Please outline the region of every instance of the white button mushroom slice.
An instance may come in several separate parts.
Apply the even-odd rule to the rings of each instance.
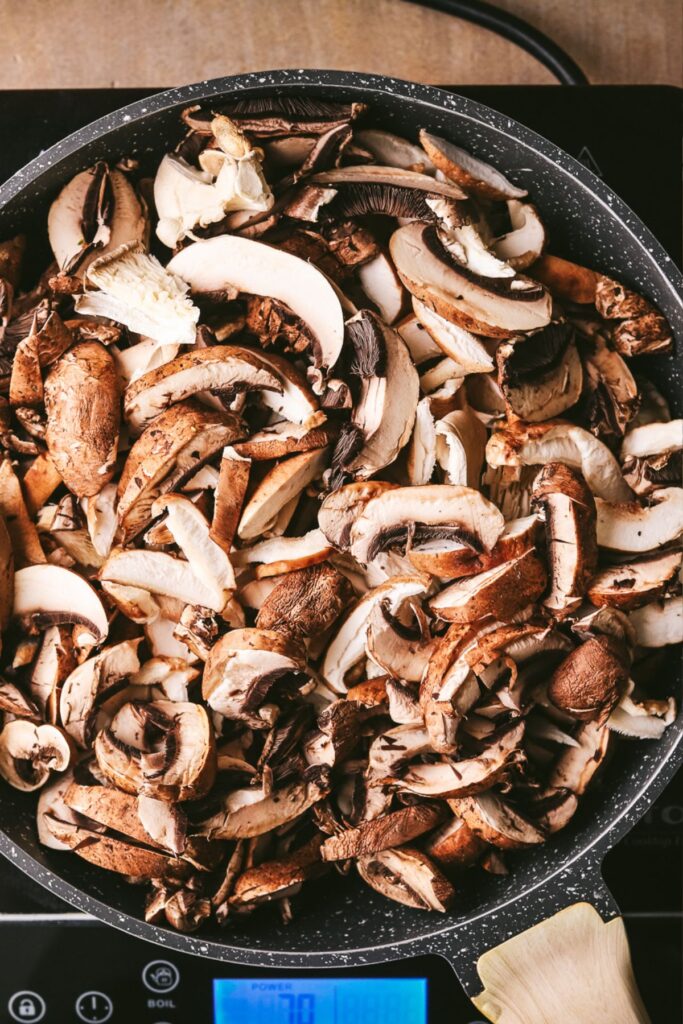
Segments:
[[[683,597],[679,596],[661,600],[657,600],[629,613],[629,618],[635,630],[638,644],[644,647],[661,647],[671,644],[679,644],[683,642]]]
[[[224,549],[210,537],[210,524],[197,506],[187,498],[177,494],[168,494],[157,498],[152,507],[152,516],[164,515],[164,522],[178,547],[190,564],[194,573],[202,583],[214,592],[214,604],[224,606],[235,587],[234,572],[229,558]]]
[[[28,629],[43,629],[49,626],[70,623],[83,625],[91,633],[94,643],[100,644],[108,634],[108,622],[106,612],[98,595],[92,586],[78,574],[62,567],[46,564],[29,566],[15,572],[13,616]]]
[[[441,355],[443,350],[434,340],[431,335],[421,323],[417,315],[413,311],[394,325],[397,331],[407,346],[414,364],[418,366]]]
[[[160,609],[159,605],[148,591],[140,587],[126,586],[107,581],[102,581],[102,589],[108,596],[117,609],[125,616],[135,623],[142,624],[152,622],[160,616]]]
[[[363,292],[373,306],[377,308],[382,319],[386,324],[391,325],[402,315],[407,298],[407,294],[397,274],[391,261],[386,254],[381,252],[375,258],[361,266],[358,271],[358,279]]]
[[[390,239],[390,253],[400,278],[411,293],[440,316],[469,331],[495,338],[507,338],[518,332],[537,329],[546,325],[551,319],[551,297],[544,287],[528,278],[517,274],[507,277],[488,277],[474,272],[467,264],[459,262],[443,243],[434,225],[426,225],[415,222],[398,229]]]
[[[428,593],[430,584],[426,577],[414,576],[399,577],[388,580],[369,592],[354,605],[342,623],[327,650],[321,668],[321,673],[332,688],[338,693],[346,693],[345,674],[364,657],[366,636],[372,611],[379,603],[386,602],[385,606],[391,614],[396,615],[403,602],[412,598],[423,597]]]
[[[147,212],[126,175],[118,169],[110,168],[102,161],[93,167],[76,175],[61,191],[50,207],[47,220],[49,241],[60,270],[81,276],[93,260],[114,250],[126,243],[147,243],[149,228]]]
[[[153,594],[177,599],[185,603],[204,605],[219,613],[227,602],[216,591],[213,586],[209,586],[200,579],[189,562],[165,552],[140,549],[119,549],[113,550],[100,570],[100,580],[144,589]]]
[[[366,564],[386,548],[405,543],[418,543],[429,538],[452,538],[469,545],[478,552],[491,550],[503,530],[504,520],[498,509],[478,492],[464,486],[446,485],[426,485],[419,487],[392,489],[369,501],[352,526],[350,549],[352,555],[360,562]]]
[[[427,155],[437,168],[466,191],[486,199],[502,200],[507,199],[519,199],[527,196],[527,191],[511,183],[500,171],[451,142],[421,128],[419,136],[421,143]]]
[[[661,700],[648,700],[638,701],[633,698],[634,683],[630,679],[627,688],[606,722],[607,728],[625,736],[641,739],[660,739],[666,729],[676,719],[676,701],[671,697]]]
[[[37,725],[25,719],[14,719],[6,724],[0,734],[0,774],[13,788],[28,792],[32,792],[44,785],[53,771],[62,772],[68,767],[71,757],[71,748],[65,736],[59,729],[51,725]]]
[[[425,854],[413,847],[407,845],[399,848],[381,851],[358,858],[356,865],[359,875],[372,888],[381,894],[399,903],[424,911],[436,911],[445,913],[457,895],[450,882]]]
[[[124,412],[132,431],[138,434],[157,416],[171,405],[204,391],[227,392],[264,389],[282,391],[281,382],[257,353],[236,346],[215,345],[207,348],[190,351],[141,376],[127,388],[124,397]]]
[[[177,622],[172,619],[160,615],[144,623],[144,634],[154,657],[180,659],[190,663],[194,662],[198,659],[183,640],[177,636]]]
[[[278,516],[286,506],[295,501],[305,487],[321,475],[327,463],[328,449],[321,449],[294,455],[279,463],[270,470],[259,484],[243,510],[237,532],[238,536],[244,541],[253,540],[274,526]]]
[[[620,502],[628,501],[632,496],[632,492],[624,480],[618,463],[606,445],[584,429],[564,421],[549,421],[538,424],[515,424],[493,433],[487,445],[486,458],[490,467],[543,465],[549,462],[559,462],[579,470],[583,476],[594,495],[607,501]]]
[[[599,546],[626,553],[643,553],[652,551],[679,538],[683,532],[683,487],[657,489],[650,495],[651,505],[644,507],[635,502],[612,503],[596,499],[597,513],[597,537]]]
[[[287,636],[273,630],[247,628],[228,632],[211,648],[204,668],[202,694],[211,708],[228,718],[242,719],[264,727],[268,723],[259,720],[258,709],[279,678],[287,674],[307,674],[306,661],[301,649]]]
[[[325,276],[311,264],[289,253],[250,239],[224,235],[192,244],[173,257],[168,266],[168,271],[187,281],[193,292],[220,291],[230,286],[244,293],[273,297],[285,303],[308,325],[315,336],[316,344],[312,353],[315,365],[325,377],[338,360],[344,340],[344,315],[336,293]]]
[[[186,285],[174,273],[163,267],[156,258],[144,252],[140,246],[126,244],[93,261],[85,272],[86,291],[75,300],[76,312],[108,317],[137,333],[145,335],[163,344],[193,344],[200,311],[188,298]]]
[[[462,327],[446,319],[419,298],[413,297],[412,304],[416,317],[441,351],[453,361],[452,375],[461,376],[476,373],[485,373],[491,371],[494,367],[493,359],[481,339]]]
[[[624,438],[621,450],[622,463],[626,457],[640,457],[652,455],[671,450],[683,449],[683,419],[676,419],[665,423],[661,422],[653,422],[635,428],[629,431]]]
[[[544,842],[546,838],[546,834],[493,793],[480,793],[479,795],[449,800],[449,805],[455,814],[462,818],[471,830],[483,840],[501,849],[521,849]]]
[[[39,719],[41,715],[37,704],[31,700],[16,686],[12,683],[2,681],[0,685],[0,711],[15,718],[24,718]]]
[[[414,486],[424,485],[430,482],[436,466],[436,450],[437,440],[435,419],[432,410],[430,397],[428,396],[418,402],[413,430],[407,456],[406,465],[409,483]]]
[[[112,482],[107,484],[96,494],[84,499],[82,503],[85,513],[88,531],[93,546],[99,557],[106,558],[110,551],[113,543],[117,527],[117,517],[116,513],[117,491],[116,484]]]
[[[255,573],[257,579],[287,573],[324,562],[334,550],[320,529],[308,531],[302,537],[276,537],[261,541],[250,547],[242,548],[233,552],[232,559],[235,567],[256,566]]]
[[[534,547],[540,532],[540,521],[536,515],[516,518],[505,523],[503,530],[491,551],[478,553],[469,546],[453,540],[429,540],[411,547],[409,554],[410,561],[418,571],[429,573],[442,580],[449,580],[485,572],[504,562],[520,557],[530,548]]]
[[[290,783],[268,795],[256,787],[235,790],[222,800],[222,810],[201,824],[200,833],[212,839],[239,839],[259,836],[278,828],[297,817],[328,794],[330,790],[329,770],[321,766],[312,766],[305,772],[302,780]]]
[[[103,727],[116,709],[102,707],[110,697],[118,694],[122,687],[140,667],[138,651],[140,639],[125,641],[106,648],[73,669],[63,682],[59,699],[59,709],[60,719],[66,731],[81,748],[89,747],[97,730]]]
[[[678,586],[680,580],[682,556],[680,552],[672,551],[631,562],[617,564],[601,570],[593,576],[586,591],[586,595],[592,604],[598,606],[609,605],[627,610],[634,609],[666,594]]]
[[[444,482],[448,484],[464,485],[477,490],[480,485],[481,472],[485,454],[487,435],[486,429],[470,409],[454,410],[435,423],[436,443],[436,459],[444,474]]]
[[[492,244],[493,250],[498,258],[507,262],[517,270],[526,269],[541,257],[546,244],[546,232],[537,209],[533,204],[510,198],[506,203],[511,226],[511,230],[495,239]]]
[[[379,129],[363,129],[354,132],[354,141],[371,154],[379,164],[403,169],[433,176],[435,172],[434,165],[421,147],[391,132]]]
[[[509,409],[514,415],[528,422],[539,422],[556,417],[576,404],[581,395],[583,383],[583,367],[574,340],[574,331],[570,324],[553,323],[538,331],[502,344],[497,349],[496,358],[499,374],[499,383]]]
[[[214,733],[206,710],[199,704],[158,700],[151,703],[125,704],[116,714],[109,728],[100,732],[96,738],[94,748],[99,768],[110,783],[128,793],[151,796],[172,803],[201,798],[210,790],[215,779],[216,761]]]
[[[165,699],[182,703],[188,701],[188,687],[200,675],[200,669],[188,663],[187,658],[166,655],[151,657],[130,677],[131,692],[144,698]]]
[[[509,620],[516,612],[537,600],[545,589],[546,575],[543,565],[534,550],[530,549],[525,554],[482,573],[459,580],[430,599],[429,606],[438,618],[456,622],[472,622],[491,614],[500,621]]]

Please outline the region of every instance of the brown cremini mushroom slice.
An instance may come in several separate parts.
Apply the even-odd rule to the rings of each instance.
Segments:
[[[187,281],[194,293],[222,291],[228,286],[244,293],[273,297],[287,304],[309,327],[313,336],[311,355],[321,378],[325,379],[340,355],[344,336],[343,313],[336,293],[325,276],[314,266],[295,256],[259,242],[235,236],[224,236],[196,242],[180,252],[168,264],[169,271]]]
[[[389,611],[386,601],[375,605],[369,616],[366,637],[366,653],[371,661],[396,680],[419,683],[434,646],[428,623],[419,605],[407,601],[407,609],[412,613],[409,624]],[[397,691],[388,692],[391,716],[401,699]],[[412,712],[421,718],[415,697],[411,700],[405,695],[406,700],[414,706]]]
[[[64,798],[74,781],[73,770],[70,768],[63,772],[56,774],[41,788],[36,811],[36,824],[39,843],[49,848],[64,851],[72,850],[73,844],[65,842],[54,834],[53,828],[57,830],[66,825],[85,827],[93,832],[104,832],[104,827],[72,810],[65,802]]]
[[[663,596],[678,586],[681,569],[681,552],[672,551],[626,563],[620,563],[601,570],[591,579],[586,591],[586,595],[592,604],[598,606],[607,605],[628,610],[637,608]]]
[[[497,258],[506,262],[516,270],[525,270],[541,257],[547,241],[545,227],[534,204],[516,199],[508,199],[506,204],[511,227],[510,231],[496,238],[491,245]]]
[[[211,649],[204,668],[202,695],[212,709],[229,718],[243,719],[256,727],[264,728],[271,723],[259,715],[259,707],[265,700],[270,690],[281,678],[292,674],[303,675],[307,673],[306,662],[301,649],[292,638],[278,631],[259,628],[245,628],[232,631],[222,636]]]
[[[369,480],[371,481],[355,482],[344,485],[325,497],[319,509],[318,520],[320,528],[331,544],[340,550],[345,550],[349,547],[351,529],[356,519],[370,500],[397,486],[389,482]]]
[[[12,613],[13,605],[14,579],[14,557],[11,538],[4,519],[0,513],[0,644],[1,637],[8,625]]]
[[[256,622],[258,629],[281,631],[300,641],[319,636],[334,624],[350,601],[353,593],[348,580],[332,566],[325,562],[305,568],[297,569],[282,576],[260,607]]]
[[[64,794],[64,801],[70,809],[139,843],[158,847],[176,855],[181,854],[185,846],[186,818],[182,810],[167,803],[145,796],[137,797],[117,789],[102,786],[82,785],[73,782]]]
[[[94,865],[126,876],[136,880],[155,879],[163,876],[169,867],[169,858],[163,852],[146,848],[106,834],[102,834],[84,826],[60,821],[47,817],[46,826],[54,840],[62,844],[62,848],[69,848],[80,857]]]
[[[28,336],[20,340],[13,355],[9,392],[10,403],[13,407],[38,405],[43,401],[43,371],[48,368],[65,353],[74,340],[73,333],[65,324],[57,312],[49,307],[48,303],[41,303],[33,315]]]
[[[546,253],[530,268],[531,275],[546,285],[553,295],[564,301],[584,305],[591,305],[595,303],[597,283],[599,276],[597,272],[557,256]]]
[[[552,615],[561,618],[576,609],[581,602],[590,578],[596,569],[597,557],[595,501],[583,478],[576,470],[559,462],[550,462],[543,467],[536,478],[533,490],[532,507],[540,513],[545,522],[547,552],[550,574],[550,590],[542,602]]]
[[[303,452],[328,446],[335,438],[338,429],[333,424],[322,422],[317,426],[304,425],[285,420],[280,420],[250,435],[248,439],[234,445],[234,452],[241,457],[258,461],[277,459],[299,452]]]
[[[118,381],[112,357],[99,342],[84,342],[73,347],[55,363],[45,382],[45,405],[47,416],[46,441],[51,458],[60,476],[77,497],[89,497],[98,493],[113,477],[117,453],[120,417],[120,395]],[[78,395],[78,402],[73,401],[73,395]]]
[[[614,327],[612,336],[617,351],[629,357],[647,354],[669,352],[673,345],[673,336],[668,322],[646,298],[627,288],[619,282],[603,275],[598,275],[595,294],[595,305],[598,313],[608,321],[617,321]]]
[[[637,641],[640,646],[657,648],[672,644],[679,644],[683,642],[683,599],[680,595],[662,600],[657,600],[633,611],[629,615],[630,622],[635,631]]]
[[[214,733],[206,711],[200,704],[160,700],[150,703],[125,703],[115,715],[109,727],[98,734],[95,740],[94,751],[100,771],[111,784],[127,793],[149,796],[172,803],[199,798],[205,795],[213,785],[216,769],[216,758]]]
[[[357,827],[345,830],[325,840],[320,849],[323,861],[336,861],[364,856],[403,845],[434,828],[444,819],[444,809],[436,805],[426,804],[417,804],[377,817],[370,821],[363,822]]]
[[[444,581],[483,573],[501,564],[521,557],[529,549],[536,545],[540,530],[540,521],[536,515],[509,520],[505,525],[497,541],[490,551],[477,552],[469,545],[452,540],[430,540],[411,546],[409,554],[410,560],[418,571],[429,573]]]
[[[109,626],[106,613],[98,594],[88,582],[76,573],[56,565],[43,564],[27,566],[17,571],[14,578],[14,593],[13,616],[26,629],[35,631],[49,626],[70,623],[83,625],[88,630],[94,644],[99,644],[106,638]]]
[[[205,583],[195,572],[191,563],[170,553],[145,549],[114,548],[98,573],[101,582],[137,588],[162,597],[175,598],[184,603],[205,606],[217,612],[222,612],[227,602],[227,591]]]
[[[126,174],[100,160],[95,166],[76,175],[62,190],[50,208],[47,221],[50,244],[60,270],[81,276],[92,260],[114,250],[124,243],[137,242],[144,243],[149,233],[148,217],[145,208],[137,195]]]
[[[209,536],[214,543],[219,546],[228,557],[231,551],[247,489],[251,467],[251,459],[240,455],[232,446],[225,446],[221,459],[218,479],[214,494],[214,506]]]
[[[551,306],[550,297],[543,287],[520,275],[493,277],[486,277],[470,269],[466,264],[457,260],[443,243],[435,227],[415,222],[397,230],[390,240],[390,251],[401,280],[412,294],[442,317],[469,331],[489,337],[505,339],[521,331],[529,331],[543,327],[550,322]]]
[[[606,720],[625,688],[628,678],[629,658],[613,638],[605,636],[596,636],[587,640],[564,659],[554,672],[548,686],[548,697],[557,708],[580,720],[596,720],[600,725]]]
[[[449,413],[437,421],[435,425],[436,442],[435,447],[436,460],[442,471],[444,483],[467,486],[473,489],[479,489],[487,439],[486,429],[470,408],[463,408]]]
[[[649,496],[652,503],[645,508],[636,502],[611,503],[596,498],[597,514],[597,540],[599,546],[627,554],[632,553],[636,554],[650,552],[677,540],[683,532],[683,488],[671,487],[656,490]]]
[[[486,845],[466,824],[461,818],[454,816],[429,836],[425,844],[425,853],[441,867],[448,872],[468,868],[480,860],[486,849]]]
[[[316,836],[293,852],[274,860],[266,861],[243,872],[238,878],[228,902],[230,910],[241,912],[247,909],[251,909],[263,903],[281,899],[294,895],[299,892],[304,882],[320,876],[326,869],[320,858],[321,836]]]
[[[472,622],[490,615],[502,621],[508,620],[518,611],[537,600],[545,589],[546,575],[543,565],[534,550],[530,549],[522,555],[480,574],[466,577],[445,588],[429,601],[429,606],[438,618],[453,622]]]
[[[497,200],[519,199],[527,196],[527,191],[514,185],[498,170],[460,147],[447,140],[420,129],[420,141],[430,160],[447,178],[456,182],[467,192],[482,198]]]
[[[677,419],[664,423],[655,422],[636,427],[628,432],[624,438],[621,450],[621,460],[625,479],[639,496],[647,496],[659,488],[676,485],[681,481],[683,468],[683,419]]]
[[[356,519],[351,529],[349,550],[360,563],[367,564],[379,553],[397,545],[414,545],[430,539],[452,539],[468,545],[476,552],[491,551],[503,529],[504,521],[498,509],[478,492],[465,486],[447,485],[426,485],[419,487],[390,489],[370,500]]]
[[[574,333],[571,325],[564,323],[551,323],[547,327],[500,345],[496,352],[500,386],[511,413],[528,422],[537,422],[554,418],[575,405],[581,394],[583,379],[582,365],[574,340]]]
[[[594,495],[607,501],[627,501],[632,497],[630,489],[624,480],[618,463],[607,446],[583,428],[564,421],[549,421],[531,425],[516,423],[493,433],[487,445],[486,457],[490,467],[519,467],[559,462],[579,470]]]
[[[401,316],[405,310],[407,299],[407,293],[388,255],[380,251],[374,258],[360,267],[358,271],[358,280],[359,284],[372,307],[377,309],[384,323],[392,326]]]
[[[393,849],[385,850],[359,858],[356,865],[359,874],[366,883],[382,895],[402,904],[422,910],[446,912],[457,894],[449,881],[429,858],[419,850],[409,845]]]
[[[607,728],[622,735],[639,739],[659,739],[676,718],[676,701],[671,697],[661,700],[635,700],[633,694],[635,687],[633,681],[629,680],[628,686],[606,723]],[[683,609],[681,609],[681,628],[679,628],[679,644],[683,636]]]
[[[231,557],[236,568],[255,565],[254,573],[257,579],[265,578],[304,569],[326,561],[334,550],[325,537],[321,530],[312,530],[300,537],[274,537],[259,542],[250,547],[244,547],[233,552]]]
[[[640,398],[636,382],[627,364],[619,354],[609,347],[600,335],[595,335],[591,349],[583,352],[585,394],[586,414],[592,431],[601,438],[621,437],[638,410]]]
[[[583,794],[597,772],[602,766],[607,755],[610,739],[610,732],[605,723],[594,721],[584,721],[574,736],[577,746],[564,746],[559,757],[553,766],[549,778],[549,786],[554,789],[570,791],[578,796]]]
[[[138,650],[140,639],[125,641],[105,648],[99,653],[87,659],[81,664],[73,667],[70,673],[64,678],[59,697],[59,716],[65,729],[79,747],[88,748],[91,744],[96,731],[104,725],[107,715],[103,706],[110,696],[117,694],[125,683],[141,668]]]
[[[500,849],[521,849],[542,843],[546,838],[546,833],[526,819],[495,793],[491,792],[447,801],[453,812],[464,820],[467,826],[481,839]]]
[[[329,769],[316,765],[308,768],[301,779],[290,783],[268,795],[257,787],[235,790],[222,800],[222,809],[201,824],[201,834],[213,839],[238,839],[259,836],[278,828],[297,817],[328,794],[330,790]]]
[[[126,418],[135,434],[140,433],[156,417],[171,405],[205,391],[234,396],[240,391],[264,389],[277,391],[282,389],[279,380],[262,361],[257,353],[236,346],[215,345],[207,348],[190,351],[137,378],[126,390],[124,398],[124,410]]]
[[[52,771],[61,772],[67,768],[71,759],[71,748],[63,732],[53,725],[33,723],[25,719],[14,719],[6,724],[0,733],[0,775],[14,788],[27,792],[31,792],[43,786],[48,780]]]
[[[194,502],[182,495],[171,493],[158,497],[151,508],[153,517],[163,516],[163,523],[170,533],[177,546],[190,563],[192,570],[199,580],[214,592],[214,610],[221,611],[235,588],[235,577],[230,559],[223,548],[211,538],[209,522]]]
[[[327,462],[328,449],[319,449],[292,456],[275,465],[259,483],[243,510],[238,527],[237,533],[242,541],[253,540],[270,530],[277,531],[278,517],[289,504],[297,499],[304,488],[321,475]]]
[[[354,131],[354,141],[371,154],[377,164],[389,166],[433,176],[436,169],[421,147],[396,134],[382,129],[368,128]]]

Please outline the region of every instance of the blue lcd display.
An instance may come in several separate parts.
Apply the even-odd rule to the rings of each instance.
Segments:
[[[269,978],[214,979],[214,996],[215,1024],[427,1024],[427,982],[425,978]]]

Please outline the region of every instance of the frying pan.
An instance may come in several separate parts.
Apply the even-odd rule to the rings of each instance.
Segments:
[[[497,959],[488,954],[479,965],[487,990],[475,1000],[481,1012],[507,1022],[641,1022],[648,1019],[633,982],[619,910],[600,876],[603,855],[649,807],[683,761],[683,714],[657,742],[623,740],[602,781],[583,801],[573,822],[541,848],[515,855],[509,877],[487,876],[464,882],[453,912],[445,916],[428,914],[388,902],[354,878],[305,893],[294,923],[283,927],[272,914],[187,936],[144,921],[142,894],[115,875],[38,845],[34,826],[35,798],[4,788],[0,801],[0,851],[33,878],[76,907],[124,931],[173,949],[225,961],[274,968],[352,967],[431,952],[448,959],[469,995],[475,997],[484,987],[476,969],[479,956],[515,936]],[[680,345],[683,338],[683,279],[655,238],[625,204],[582,164],[525,127],[474,101],[430,87],[379,76],[328,71],[279,71],[228,77],[172,90],[130,105],[73,134],[27,165],[0,189],[0,238],[20,229],[35,235],[34,252],[43,245],[47,205],[70,176],[100,160],[134,155],[149,169],[179,136],[179,111],[189,104],[238,96],[293,95],[370,103],[369,123],[415,138],[419,126],[454,140],[488,160],[529,190],[549,229],[553,250],[615,276],[653,300],[668,317]],[[659,386],[681,416],[681,363],[671,358],[643,359],[636,366]],[[678,660],[672,656],[670,671],[672,690],[680,676]],[[502,963],[507,973],[501,987],[495,976]]]

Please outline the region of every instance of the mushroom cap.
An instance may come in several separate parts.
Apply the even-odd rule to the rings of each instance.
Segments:
[[[448,179],[456,182],[467,192],[485,199],[499,200],[524,198],[528,192],[514,185],[498,170],[450,141],[430,133],[425,129],[421,129],[419,135],[421,143],[430,160]]]
[[[543,565],[534,550],[530,549],[522,555],[477,575],[465,577],[442,590],[434,597],[430,599],[429,606],[438,617],[452,622],[472,622],[491,614],[498,620],[508,620],[524,607],[535,602],[545,589],[546,575]]]
[[[319,636],[332,626],[351,599],[353,592],[347,579],[331,565],[324,563],[289,572],[282,576],[261,606],[257,618],[257,628],[267,630],[280,630],[299,640]]]
[[[605,721],[624,689],[628,680],[628,664],[621,649],[611,637],[597,636],[587,640],[564,659],[554,672],[548,687],[548,696],[555,706],[579,720],[590,720]]]
[[[120,421],[120,388],[113,359],[105,347],[97,342],[84,342],[71,348],[53,366],[45,381],[45,404],[47,419],[45,438],[51,458],[58,472],[71,491],[80,498],[94,496],[113,478],[116,463]],[[75,403],[73,395],[79,396]]]
[[[99,644],[106,638],[109,626],[106,613],[97,592],[84,578],[75,572],[57,565],[41,564],[23,567],[15,573],[13,614],[14,618],[35,628],[42,629],[48,626],[70,623],[83,625],[91,634],[93,644]]]
[[[434,910],[444,913],[452,903],[456,894],[451,884],[426,855],[416,848],[407,845],[399,848],[381,851],[359,858],[356,865],[359,874],[364,881],[382,895],[402,904],[422,910]]]

